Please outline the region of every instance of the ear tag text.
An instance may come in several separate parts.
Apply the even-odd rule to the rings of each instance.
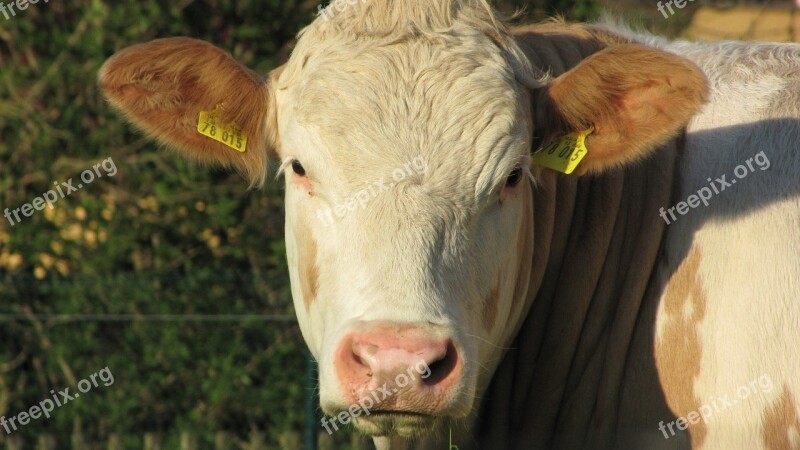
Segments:
[[[594,127],[581,132],[573,132],[554,140],[551,144],[532,155],[531,163],[542,166],[567,174],[571,174],[577,167],[588,152],[585,142],[587,136],[594,132]]]
[[[227,124],[221,124],[218,120],[217,113],[222,105],[217,105],[212,112],[202,111],[199,114],[199,118],[197,131],[201,134],[217,141],[239,152],[245,153],[247,142],[247,136],[238,125],[232,122]]]

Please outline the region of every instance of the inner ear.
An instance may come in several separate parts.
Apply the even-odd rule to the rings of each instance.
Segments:
[[[544,145],[563,134],[595,128],[586,141],[588,151],[579,173],[597,172],[642,158],[659,145],[676,135],[707,99],[708,88],[705,76],[693,63],[676,55],[637,44],[624,44],[607,48],[589,57],[545,87],[534,93],[538,126],[549,127],[544,129]]]

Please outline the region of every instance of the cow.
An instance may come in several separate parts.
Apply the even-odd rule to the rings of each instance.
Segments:
[[[621,449],[800,449],[800,183],[800,45],[672,41],[611,23],[571,24],[558,19],[514,28],[484,0],[372,0],[365,2],[338,2],[301,32],[289,61],[262,77],[210,43],[186,38],[167,38],[128,47],[114,54],[99,71],[99,84],[110,104],[137,128],[192,161],[237,169],[252,187],[264,183],[273,159],[285,179],[285,237],[294,305],[302,334],[319,366],[320,405],[327,416],[319,426],[331,432],[350,422],[373,438],[376,448]]]

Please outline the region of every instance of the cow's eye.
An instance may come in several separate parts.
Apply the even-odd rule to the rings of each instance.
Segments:
[[[523,174],[523,170],[521,166],[516,166],[509,175],[506,181],[506,186],[511,188],[516,186],[522,180]]]
[[[299,160],[293,160],[291,164],[294,173],[300,176],[305,176],[306,172]]]

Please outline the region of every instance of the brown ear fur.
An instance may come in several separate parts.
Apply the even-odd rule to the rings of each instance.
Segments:
[[[132,46],[118,52],[106,61],[98,74],[99,84],[109,102],[131,122],[147,134],[192,160],[236,168],[253,186],[262,183],[266,176],[268,155],[276,144],[274,112],[267,81],[235,61],[230,55],[204,41],[186,38],[167,38]],[[217,115],[219,123],[235,122],[248,137],[247,150],[241,153],[196,132],[200,111],[211,111],[219,104],[223,104]]]
[[[537,124],[546,135],[545,144],[558,136],[574,131],[582,131],[592,126],[596,129],[587,140],[588,153],[578,169],[579,173],[598,172],[642,158],[659,145],[676,135],[707,100],[708,92],[707,80],[699,68],[689,61],[673,54],[636,44],[622,44],[606,48],[592,55],[536,93],[535,100],[539,104],[537,110],[542,117],[537,117]]]

